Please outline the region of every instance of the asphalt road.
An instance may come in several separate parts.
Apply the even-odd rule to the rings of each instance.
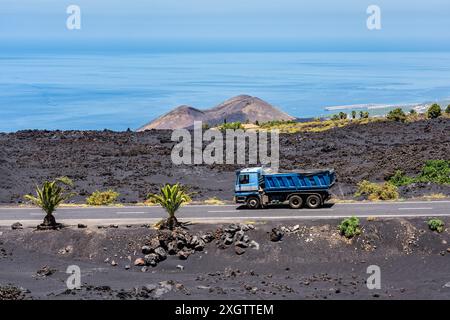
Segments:
[[[366,217],[383,217],[387,218],[404,217],[429,217],[450,216],[450,201],[407,201],[403,202],[376,202],[372,203],[366,202],[330,204],[323,208],[317,209],[291,209],[287,207],[273,207],[266,209],[251,210],[235,205],[210,206],[204,205],[190,205],[182,208],[176,215],[184,221],[201,222],[218,222],[299,219],[311,219],[342,218],[351,216]],[[55,214],[57,221],[68,224],[86,223],[105,224],[123,224],[152,223],[158,221],[167,215],[163,209],[159,207],[126,206],[128,207],[67,207],[59,208]],[[43,219],[43,214],[39,208],[19,207],[0,207],[0,225],[7,226],[18,221],[24,224],[34,225]]]

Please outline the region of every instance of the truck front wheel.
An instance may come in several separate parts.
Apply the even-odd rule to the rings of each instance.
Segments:
[[[309,208],[314,209],[319,208],[321,205],[321,201],[322,203],[320,196],[316,195],[309,195],[306,200],[306,204]]]
[[[303,203],[303,199],[298,195],[294,195],[289,198],[289,206],[293,209],[297,209],[301,208],[301,207]]]
[[[246,202],[247,207],[250,209],[256,209],[260,207],[260,200],[256,197],[249,197]]]

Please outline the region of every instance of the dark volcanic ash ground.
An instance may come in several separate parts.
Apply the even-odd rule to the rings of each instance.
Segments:
[[[187,259],[180,259],[176,254],[168,256],[153,267],[134,266],[134,261],[145,256],[141,251],[144,244],[151,246],[158,232],[143,226],[126,226],[99,228],[93,225],[83,230],[73,227],[55,231],[37,231],[33,229],[12,230],[8,228],[0,228],[0,299],[283,299],[450,299],[450,236],[448,228],[441,233],[429,230],[425,218],[361,221],[362,234],[350,240],[338,235],[336,220],[301,222],[296,221],[257,223],[238,237],[253,244],[238,252],[236,248],[237,242],[225,244],[221,233],[230,225],[190,225],[188,232],[191,236],[212,233],[215,238],[190,254]],[[78,265],[81,270],[81,290],[67,290],[66,283],[68,276],[65,271],[69,265]],[[381,273],[381,289],[369,290],[366,284],[368,277],[367,268],[372,265],[379,265]],[[272,228],[282,231],[281,241],[273,241]],[[444,219],[447,226],[450,219]]]
[[[189,186],[199,200],[216,196],[224,200],[231,200],[233,195],[234,171],[242,166],[230,165],[213,165],[177,166],[172,163],[170,155],[174,144],[170,139],[170,131],[129,132],[93,131],[23,131],[9,134],[0,134],[0,203],[17,203],[23,201],[23,195],[32,192],[36,183],[64,175],[74,179],[78,195],[73,201],[82,203],[89,194],[98,189],[103,190],[111,188],[121,193],[120,201],[129,203],[142,202],[149,192],[156,192],[161,184],[180,182]],[[376,122],[365,125],[352,125],[323,132],[309,133],[283,134],[280,139],[280,153],[281,169],[335,168],[339,181],[332,191],[338,197],[351,197],[358,182],[362,180],[381,181],[393,174],[396,169],[401,169],[409,174],[417,174],[427,159],[450,159],[450,119],[444,118],[410,123]],[[417,185],[402,189],[402,197],[410,197],[433,193],[443,193],[450,196],[450,186]]]

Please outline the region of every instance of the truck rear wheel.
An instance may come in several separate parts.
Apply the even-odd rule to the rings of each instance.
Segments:
[[[256,209],[260,207],[260,200],[256,197],[249,197],[246,202],[247,207],[250,209]]]
[[[294,195],[289,198],[289,206],[293,209],[297,209],[301,208],[301,207],[303,203],[303,199],[298,195]]]
[[[316,195],[309,195],[306,200],[306,204],[309,208],[314,209],[319,208],[321,205],[321,201],[322,203],[320,196]]]

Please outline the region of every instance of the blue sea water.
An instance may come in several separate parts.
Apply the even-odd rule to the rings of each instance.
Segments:
[[[26,129],[102,129],[123,130],[136,128],[181,104],[187,104],[201,109],[212,107],[235,95],[246,94],[257,96],[297,117],[308,117],[326,114],[325,107],[339,105],[416,103],[446,99],[450,96],[450,52],[375,52],[371,53],[357,52],[314,52],[262,53],[230,53],[80,54],[0,54],[0,131],[8,132]]]

